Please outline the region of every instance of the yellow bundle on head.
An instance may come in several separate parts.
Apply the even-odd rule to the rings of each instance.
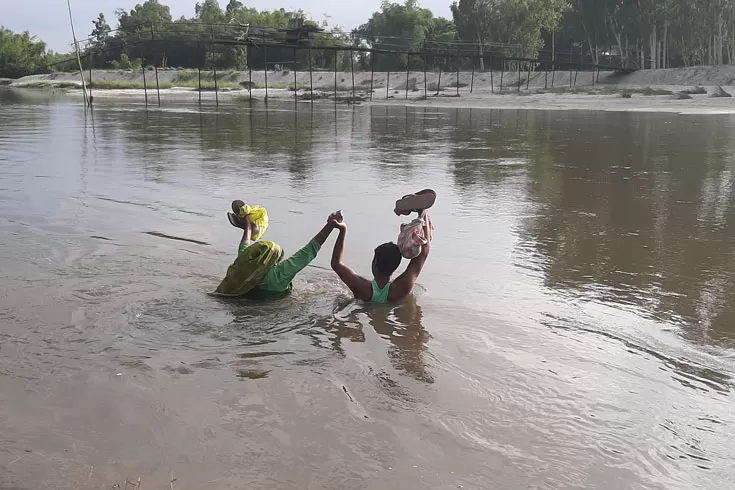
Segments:
[[[250,206],[246,204],[242,206],[239,212],[239,218],[246,219],[255,227],[252,230],[252,240],[256,241],[261,238],[268,228],[269,220],[266,208],[255,205],[256,206]]]

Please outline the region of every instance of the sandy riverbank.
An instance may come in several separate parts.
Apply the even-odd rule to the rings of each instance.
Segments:
[[[720,85],[729,93],[735,93],[735,67],[697,67],[661,70],[645,70],[622,76],[609,72],[594,74],[590,72],[521,73],[520,79],[517,72],[454,73],[420,72],[385,73],[355,72],[354,77],[354,92],[358,102],[380,104],[446,107],[563,110],[649,111],[684,113],[735,113],[735,98],[711,98],[712,92]],[[218,74],[218,95],[213,94],[214,78],[212,72],[202,72],[202,101],[209,104],[217,98],[222,102],[265,101],[267,79],[269,99],[310,100],[313,86],[314,99],[333,101],[336,87],[337,101],[352,101],[353,77],[350,72],[296,72],[251,72],[225,71]],[[148,71],[144,80],[142,72],[122,71],[93,71],[92,76],[94,98],[125,98],[145,101],[144,83],[148,90],[149,103],[158,104],[155,73]],[[200,98],[198,73],[190,70],[158,70],[161,102],[196,102]],[[10,82],[9,87],[42,89],[79,95],[80,76],[71,72],[27,77]],[[693,95],[691,99],[679,100],[672,94],[699,86],[708,93]]]

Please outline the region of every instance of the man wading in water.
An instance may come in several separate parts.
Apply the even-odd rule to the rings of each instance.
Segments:
[[[341,217],[335,224],[340,232],[335,244],[331,261],[332,268],[357,299],[375,303],[383,303],[399,301],[403,299],[411,293],[430,253],[432,232],[432,226],[429,218],[424,219],[424,210],[432,206],[437,195],[432,191],[427,190],[419,193],[406,196],[396,203],[395,213],[399,215],[407,215],[413,212],[418,212],[421,220],[425,242],[416,256],[412,258],[406,270],[392,282],[391,277],[400,264],[405,251],[392,242],[382,244],[375,249],[372,264],[373,281],[371,281],[357,274],[342,262],[345,243],[347,225]]]

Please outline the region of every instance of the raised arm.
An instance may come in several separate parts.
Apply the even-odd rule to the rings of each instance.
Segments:
[[[252,237],[252,227],[250,222],[247,218],[242,220],[243,226],[242,225],[243,233],[240,243],[238,247],[238,251],[241,252],[251,243]]]
[[[427,219],[424,224],[424,235],[427,239],[427,243],[423,246],[420,254],[415,258],[411,260],[407,268],[393,283],[390,289],[388,299],[390,301],[398,301],[409,295],[412,291],[429,255],[431,248],[432,233],[430,223]]]
[[[346,225],[340,215],[335,221],[335,227],[339,229],[339,234],[334,247],[331,262],[331,268],[335,271],[342,281],[352,292],[356,299],[367,301],[372,300],[372,287],[370,281],[358,275],[349,267],[343,263],[343,257],[346,235]]]
[[[325,242],[331,233],[335,228],[334,224],[331,221],[332,217],[330,215],[330,219],[326,225],[314,236],[313,240],[321,247]]]

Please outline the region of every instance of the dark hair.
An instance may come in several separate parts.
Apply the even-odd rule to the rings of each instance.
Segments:
[[[389,242],[390,243],[385,243],[379,246],[375,249],[375,265],[379,273],[389,276],[392,275],[401,263],[402,257],[400,250],[395,243]]]

